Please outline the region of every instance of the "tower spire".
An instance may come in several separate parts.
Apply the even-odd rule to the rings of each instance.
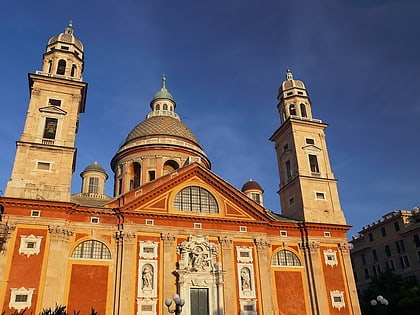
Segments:
[[[286,80],[288,81],[293,80],[293,75],[290,69],[291,68],[287,68],[286,75]]]
[[[65,28],[64,33],[67,34],[73,35],[74,31],[73,27],[72,20],[70,20],[68,26]]]

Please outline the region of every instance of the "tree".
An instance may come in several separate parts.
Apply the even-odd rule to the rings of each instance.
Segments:
[[[405,278],[390,271],[381,274],[377,278],[373,278],[369,286],[362,294],[360,302],[363,315],[384,314],[394,314],[415,315],[419,314],[420,304],[420,287],[416,277],[409,277]],[[379,295],[383,296],[389,303],[387,306],[379,304],[375,306],[371,306],[371,300],[375,300]]]

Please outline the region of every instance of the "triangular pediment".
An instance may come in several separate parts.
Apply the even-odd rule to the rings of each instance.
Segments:
[[[179,169],[175,172],[143,186],[138,190],[127,195],[125,199],[130,201],[120,208],[122,212],[150,214],[162,214],[173,215],[191,218],[198,218],[228,220],[238,220],[251,222],[268,220],[263,207],[256,203],[240,191],[210,171],[195,163]],[[188,209],[180,209],[180,206],[176,204],[175,200],[181,191],[188,191],[189,187],[198,187],[201,192],[204,190],[206,195],[209,192],[216,202],[218,211],[199,211]]]
[[[322,149],[316,146],[311,144],[312,145],[307,145],[302,147],[303,150],[305,151],[316,152],[320,152],[321,150]]]
[[[66,115],[67,113],[67,112],[56,106],[47,106],[39,109],[40,112],[52,113],[53,114]]]

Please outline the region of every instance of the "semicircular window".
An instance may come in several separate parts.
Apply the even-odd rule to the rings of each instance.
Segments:
[[[195,212],[208,213],[218,213],[219,211],[217,203],[215,198],[210,192],[203,188],[198,186],[190,186],[181,190],[176,196],[174,202],[174,208],[175,210]]]
[[[302,266],[302,265],[297,255],[291,251],[287,250],[280,250],[274,254],[272,261],[272,266],[284,266],[291,267]]]
[[[103,243],[99,241],[95,240],[89,240],[81,243],[74,249],[71,257],[74,258],[88,259],[103,260],[107,260],[111,259],[111,255],[110,251],[107,246]]]

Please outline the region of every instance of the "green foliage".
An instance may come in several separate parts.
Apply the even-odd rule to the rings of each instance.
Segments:
[[[66,306],[59,306],[57,305],[54,310],[50,308],[46,309],[44,309],[38,314],[41,315],[69,315],[69,314],[66,310]],[[22,312],[15,311],[9,315],[25,315],[26,310],[20,311]],[[100,315],[98,312],[97,313],[93,307],[92,308],[90,314],[85,314],[88,315]],[[73,310],[73,315],[80,315],[80,311]],[[3,311],[0,315],[7,315],[5,311]]]
[[[415,315],[419,314],[420,304],[420,286],[415,277],[405,278],[392,272],[381,273],[377,278],[373,279],[368,288],[364,291],[360,300],[360,303],[363,315],[386,314],[394,314]],[[389,304],[385,306],[379,303],[375,306],[371,306],[371,300],[375,300],[379,294],[388,300]]]

